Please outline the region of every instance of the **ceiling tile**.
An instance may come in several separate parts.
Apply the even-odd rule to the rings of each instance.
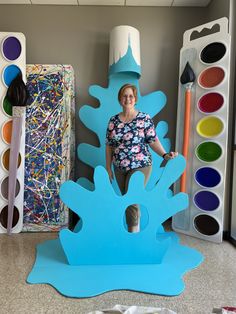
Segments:
[[[78,4],[77,0],[31,0],[32,4],[37,4],[54,5],[78,5]]]
[[[124,6],[125,2],[125,0],[78,0],[79,5],[105,5],[110,6],[115,5],[120,6]]]
[[[126,6],[171,6],[173,0],[126,0]]]
[[[0,0],[0,4],[31,4],[31,1],[29,0]]]
[[[212,0],[174,0],[172,6],[183,6],[187,7],[194,6],[204,7],[208,5],[211,1]]]

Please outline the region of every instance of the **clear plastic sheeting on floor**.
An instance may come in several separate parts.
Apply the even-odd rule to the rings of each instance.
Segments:
[[[164,308],[145,307],[141,306],[131,306],[119,305],[115,305],[114,307],[110,309],[98,310],[93,311],[86,314],[177,314],[177,313],[171,310]]]

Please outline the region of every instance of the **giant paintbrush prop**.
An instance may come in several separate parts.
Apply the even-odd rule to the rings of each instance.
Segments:
[[[7,91],[6,95],[12,106],[12,114],[13,112],[12,121],[12,131],[10,151],[9,170],[8,193],[8,208],[7,231],[8,235],[11,233],[13,217],[15,198],[17,172],[18,158],[22,133],[22,129],[23,123],[25,119],[25,110],[28,97],[27,87],[22,79],[22,74],[19,74],[11,83]]]
[[[188,61],[183,72],[180,79],[182,85],[183,84],[185,88],[185,106],[184,125],[183,144],[182,149],[182,153],[186,160],[187,162],[188,158],[189,144],[190,133],[191,111],[191,97],[192,91],[191,93],[192,86],[195,80],[195,75],[191,67]],[[181,177],[180,182],[180,191],[182,192],[186,192],[186,168],[185,170]]]

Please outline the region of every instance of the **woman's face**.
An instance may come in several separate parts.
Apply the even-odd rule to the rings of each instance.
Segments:
[[[135,105],[135,101],[136,101],[133,91],[131,88],[126,88],[123,93],[121,97],[120,103],[124,110],[125,109],[133,109]]]

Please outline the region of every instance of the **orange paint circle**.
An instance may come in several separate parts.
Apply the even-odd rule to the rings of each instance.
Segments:
[[[211,67],[206,69],[200,73],[198,81],[200,86],[201,86],[204,88],[212,88],[220,84],[223,80],[225,76],[225,74],[224,70],[220,67],[214,66],[216,67]]]
[[[12,143],[11,142],[12,130],[12,120],[9,121],[6,122],[6,124],[5,122],[2,128],[2,136],[4,141],[8,144]]]
[[[7,170],[9,170],[9,166],[10,154],[10,149],[8,149],[3,153],[2,157],[2,161],[3,167]],[[18,163],[17,167],[19,168],[19,167],[21,163],[21,156],[19,153],[18,158]]]

